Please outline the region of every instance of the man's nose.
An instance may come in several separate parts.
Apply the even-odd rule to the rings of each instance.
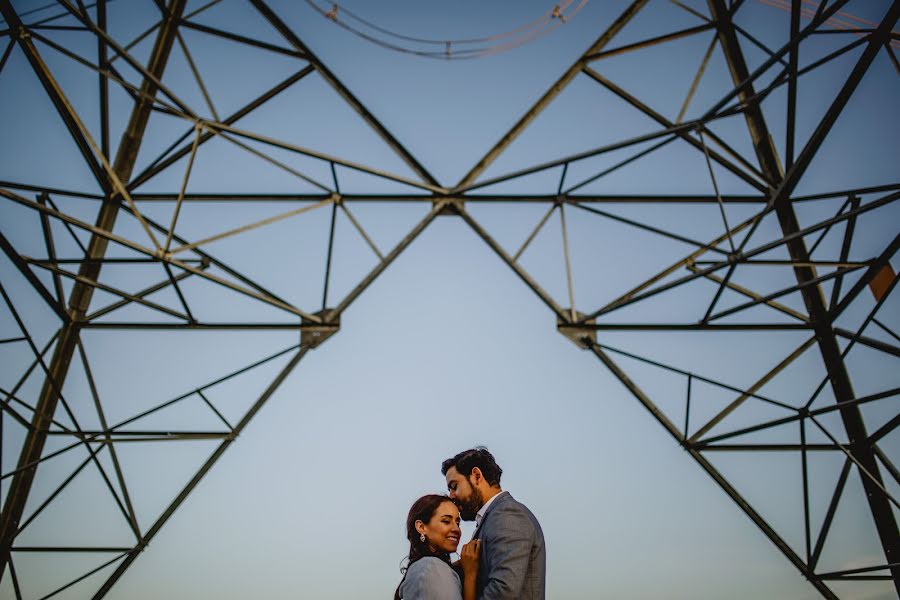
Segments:
[[[455,500],[456,498],[456,492],[453,490],[449,490],[449,494],[448,494],[450,498]]]

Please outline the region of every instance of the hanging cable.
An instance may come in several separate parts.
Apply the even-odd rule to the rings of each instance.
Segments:
[[[845,11],[838,10],[835,15],[825,21],[824,25],[836,30],[844,30],[853,31],[861,38],[863,34],[854,30],[859,29],[866,25],[874,29],[879,25],[877,23],[858,17]],[[815,17],[819,4],[813,0],[801,0],[801,4],[805,5],[800,8],[801,16],[809,20]],[[786,0],[758,0],[759,3],[787,12],[791,12],[793,6]],[[891,47],[896,48],[900,48],[900,40],[892,39],[890,42]]]
[[[471,59],[497,54],[523,45],[548,34],[574,17],[589,0],[562,0],[537,19],[508,31],[484,37],[460,39],[435,39],[418,37],[402,34],[377,25],[337,3],[314,0],[304,0],[307,4],[322,16],[357,36],[381,47],[407,54],[445,60]]]

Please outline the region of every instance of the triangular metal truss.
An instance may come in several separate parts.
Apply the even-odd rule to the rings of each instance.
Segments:
[[[900,589],[900,544],[896,516],[900,473],[882,444],[899,424],[895,386],[856,394],[846,356],[861,349],[895,362],[900,355],[899,339],[882,308],[889,303],[897,280],[891,262],[898,248],[895,207],[900,183],[874,180],[855,188],[800,195],[796,191],[866,75],[879,58],[900,73],[894,47],[900,2],[887,3],[880,23],[836,31],[831,24],[849,2],[790,3],[790,31],[782,47],[769,48],[738,23],[748,1],[708,0],[707,7],[671,2],[697,23],[617,46],[617,36],[648,8],[648,0],[635,0],[455,186],[442,185],[302,41],[278,8],[264,0],[245,2],[274,35],[208,25],[203,16],[217,9],[218,0],[187,10],[185,0],[156,1],[157,21],[133,40],[117,39],[108,25],[107,1],[58,0],[57,13],[20,14],[9,0],[0,0],[0,87],[12,57],[24,58],[55,113],[87,169],[86,181],[65,188],[38,180],[0,181],[0,194],[10,216],[0,226],[0,245],[13,274],[0,284],[3,301],[0,347],[22,358],[16,378],[2,387],[3,453],[22,443],[14,468],[4,463],[0,573],[17,598],[37,597],[33,583],[16,572],[17,557],[38,552],[51,567],[62,554],[100,557],[90,569],[40,597],[47,598],[89,580],[93,599],[105,596],[305,355],[339,332],[343,313],[436,218],[447,216],[463,220],[551,311],[560,333],[597,358],[735,503],[825,598],[839,598],[830,583],[882,579]],[[93,371],[88,331],[295,331],[297,342],[185,392],[112,415]],[[485,177],[493,163],[573,81],[596,83],[612,101],[641,113],[651,126],[639,134],[507,173]],[[400,175],[242,127],[241,120],[265,112],[273,100],[306,78],[320,78],[399,159]],[[772,346],[771,368],[743,387],[608,344],[607,334],[633,331],[703,333],[714,347],[726,332],[732,345],[747,337],[794,331],[799,337],[786,354]],[[218,255],[224,241],[239,245],[248,233],[297,223],[322,213],[315,226],[328,232],[321,279],[303,304]],[[576,307],[573,226],[600,225],[668,243],[653,273],[593,304]],[[716,465],[715,457],[730,453],[780,453],[802,464],[802,542],[790,542]],[[132,540],[120,547],[64,542],[34,546],[23,542],[30,523],[64,499],[67,485],[91,470]],[[676,115],[665,115],[604,71],[604,61],[643,53],[683,39],[702,39],[705,52]],[[210,452],[167,505],[149,518],[139,514],[134,489],[119,463],[123,448],[138,441],[165,443],[188,440],[208,442]],[[293,65],[288,75],[241,106],[220,115],[196,58],[205,50],[187,43],[187,31],[235,48],[278,57]],[[835,514],[852,476],[861,482],[883,560],[853,569],[832,572],[819,567]],[[703,166],[702,194],[644,194],[636,182],[632,194],[589,193],[606,180],[675,146]],[[196,192],[191,172],[214,142],[291,179],[297,191]],[[806,78],[849,56],[853,64],[805,140],[798,133],[798,89]],[[526,265],[522,255],[556,222],[564,283],[554,295]],[[335,297],[332,268],[340,219],[374,266]],[[486,205],[504,208],[541,207],[527,235],[509,247],[476,215]],[[411,228],[387,248],[359,212],[394,203],[416,215]],[[714,236],[647,218],[646,206],[708,207],[718,222]],[[765,387],[807,358],[821,367],[807,398],[780,398]],[[77,108],[47,56],[100,86],[97,106]],[[222,408],[231,381],[264,370],[270,382],[236,411]],[[718,98],[699,109],[695,96],[712,59],[726,64],[730,85]],[[177,94],[166,69],[176,51],[188,67],[204,106],[193,106]],[[817,452],[839,457],[840,472],[827,489],[810,484],[807,461]],[[35,501],[34,480],[46,462],[76,456],[72,471]],[[687,390],[662,400],[642,387],[638,373],[649,370],[675,377]],[[206,206],[226,202],[249,207],[241,221],[220,229]],[[195,428],[172,410],[200,406],[212,426]],[[877,404],[895,411],[872,432],[861,410]],[[706,417],[696,416],[700,387],[724,397]],[[804,49],[825,34],[841,43],[810,61]],[[165,140],[157,157],[137,168],[143,145],[151,137]],[[708,294],[704,304],[684,306],[679,292],[701,286]],[[210,292],[239,308],[225,313],[199,298]],[[721,133],[719,126],[738,122],[743,129],[743,143]],[[677,319],[660,318],[659,302],[680,304]],[[355,177],[376,189],[349,192],[342,180]],[[13,298],[18,277],[31,284],[27,300]],[[828,507],[818,524],[810,516],[813,499]],[[890,223],[888,235],[863,229],[874,220]],[[812,220],[797,217],[804,206],[825,206]],[[114,94],[128,117],[115,124]],[[748,67],[747,48],[763,55],[754,68]],[[524,181],[529,193],[501,191]],[[33,226],[40,239],[18,233]],[[64,35],[76,31],[89,46]],[[170,183],[145,191],[164,176]],[[747,276],[756,269],[777,276]],[[148,59],[136,58],[143,42]]]

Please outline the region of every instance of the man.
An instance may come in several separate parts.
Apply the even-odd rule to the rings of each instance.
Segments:
[[[543,533],[536,518],[527,507],[517,501],[500,487],[501,469],[489,451],[482,446],[462,452],[442,462],[442,472],[445,476],[450,497],[458,504],[462,520],[477,521],[473,539],[481,539],[481,548],[476,597],[481,600],[543,600],[545,596],[546,560]]]

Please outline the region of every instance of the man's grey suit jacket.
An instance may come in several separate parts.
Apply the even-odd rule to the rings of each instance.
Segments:
[[[508,492],[502,492],[490,504],[473,537],[482,541],[477,587],[479,600],[543,600],[545,596],[546,562],[544,538],[539,522],[527,507],[514,499]]]

